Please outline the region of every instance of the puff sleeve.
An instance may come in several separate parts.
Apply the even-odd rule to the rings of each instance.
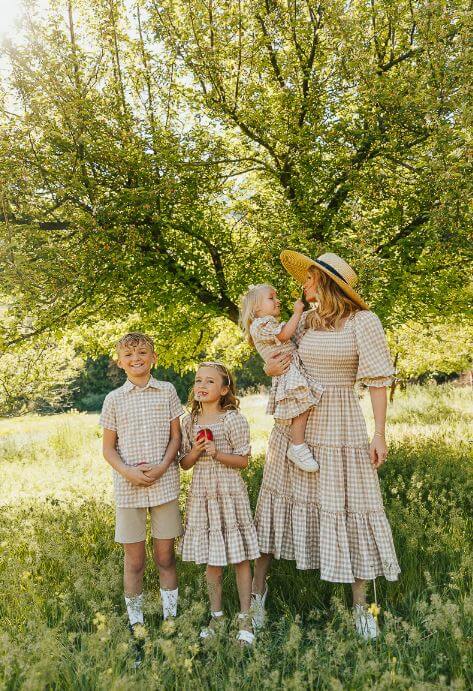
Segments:
[[[191,415],[187,414],[181,419],[181,430],[182,434],[180,450],[179,451],[178,458],[179,462],[185,455],[191,451],[192,445],[192,422]]]
[[[279,322],[274,316],[264,316],[266,317],[261,317],[254,320],[250,328],[250,332],[254,342],[257,343],[268,343],[280,345],[280,342],[277,336],[281,331],[285,323],[286,322]]]
[[[115,400],[112,392],[106,396],[104,401],[99,421],[99,425],[103,428],[108,429],[113,431],[117,431],[117,424],[116,411]]]
[[[394,371],[384,331],[379,318],[373,312],[366,310],[355,313],[355,335],[359,359],[356,380],[366,386],[381,387],[390,386],[394,376]]]
[[[245,417],[236,411],[231,411],[224,417],[224,424],[225,434],[230,445],[231,445],[233,454],[243,456],[251,454],[250,437],[250,432],[249,425]]]

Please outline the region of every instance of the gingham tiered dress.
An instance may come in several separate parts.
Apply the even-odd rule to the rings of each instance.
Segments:
[[[204,453],[200,457],[193,469],[193,475],[186,506],[185,529],[179,548],[183,560],[218,566],[224,566],[231,563],[237,563],[260,556],[256,531],[251,511],[247,489],[238,469],[228,467]],[[190,451],[193,440],[199,431],[205,427],[211,429],[217,450],[227,454],[246,455],[250,453],[250,438],[248,422],[245,417],[236,411],[229,411],[216,423],[203,426],[191,421],[191,415],[186,415],[181,422],[182,430],[181,457]]]
[[[272,395],[269,399],[266,413],[273,416],[277,419],[290,420],[305,412],[318,403],[323,392],[323,388],[320,383],[308,377],[300,360],[296,345],[291,341],[281,342],[277,337],[286,322],[280,322],[273,316],[267,315],[255,319],[251,325],[250,332],[256,349],[265,361],[275,353],[292,354],[292,360],[288,371],[281,376],[273,378]]]
[[[321,578],[326,581],[349,583],[356,579],[371,579],[382,574],[389,580],[396,580],[400,571],[396,556],[390,527],[384,511],[377,473],[371,465],[366,425],[354,387],[356,380],[370,386],[388,386],[394,374],[381,322],[373,312],[362,310],[351,316],[340,331],[304,330],[299,342],[299,355],[308,373],[325,387],[320,403],[311,410],[306,429],[306,440],[320,466],[319,473],[303,472],[286,458],[289,441],[289,427],[277,421],[270,436],[263,478],[255,515],[260,551],[282,559],[296,560],[297,569],[319,569]]]

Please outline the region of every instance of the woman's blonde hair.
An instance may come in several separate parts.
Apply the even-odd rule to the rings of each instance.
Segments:
[[[250,285],[248,289],[240,298],[240,306],[239,310],[240,314],[239,319],[239,324],[243,331],[250,345],[254,347],[253,339],[251,338],[250,327],[256,317],[256,311],[260,303],[262,294],[265,289],[274,290],[273,286],[266,284]]]
[[[309,276],[317,276],[317,308],[310,311],[307,315],[305,323],[306,329],[325,330],[335,330],[339,328],[344,320],[362,308],[348,297],[338,285],[324,272],[320,270],[315,266],[311,266],[308,270]]]
[[[224,386],[228,387],[227,393],[220,397],[220,406],[222,410],[226,411],[239,409],[240,403],[236,393],[236,385],[232,374],[228,368],[222,363],[213,361],[206,361],[199,364],[197,370],[203,367],[212,367],[218,372],[222,379]],[[195,420],[202,409],[201,403],[194,398],[194,387],[192,386],[189,392],[188,405],[192,419]]]

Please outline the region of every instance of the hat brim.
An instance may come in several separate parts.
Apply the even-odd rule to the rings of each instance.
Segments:
[[[291,250],[284,250],[280,256],[281,263],[287,272],[300,284],[304,284],[307,279],[307,273],[309,268],[313,266],[328,275],[341,289],[350,299],[363,309],[369,310],[368,306],[358,293],[348,284],[344,280],[333,273],[327,268],[318,263],[314,260],[301,253]]]

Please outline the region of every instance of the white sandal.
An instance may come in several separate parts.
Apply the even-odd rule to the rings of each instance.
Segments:
[[[366,609],[363,605],[355,605],[354,607],[355,627],[358,634],[366,640],[373,640],[377,638],[378,634],[378,626],[375,618],[371,612]]]
[[[240,642],[244,643],[250,646],[254,644],[255,637],[254,633],[246,629],[239,629],[236,639],[239,643]],[[248,624],[251,620],[249,613],[240,612],[237,617],[240,622],[244,622]]]
[[[215,636],[220,627],[222,627],[225,621],[225,617],[223,611],[211,612],[211,619],[208,626],[204,627],[200,632],[200,638],[204,640],[211,638]]]
[[[252,622],[254,630],[257,631],[263,628],[265,624],[266,615],[265,608],[265,604],[268,593],[268,589],[267,585],[265,591],[263,595],[256,593],[251,593],[251,606]]]

